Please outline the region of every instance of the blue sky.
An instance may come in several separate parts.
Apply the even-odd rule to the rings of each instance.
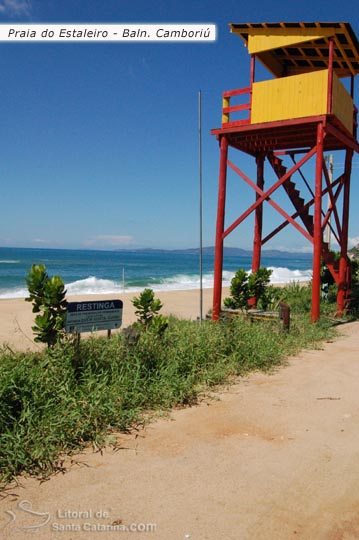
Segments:
[[[218,145],[210,130],[221,125],[221,95],[224,90],[247,86],[249,73],[249,57],[240,39],[229,32],[228,22],[301,21],[348,21],[359,36],[359,8],[356,0],[344,3],[264,1],[254,3],[229,0],[225,2],[196,0],[185,2],[166,0],[63,0],[56,2],[41,0],[0,0],[0,23],[11,23],[214,23],[217,27],[217,40],[213,43],[28,43],[1,43],[0,68],[2,82],[0,95],[1,187],[0,246],[109,249],[124,247],[150,247],[173,248],[195,247],[199,245],[198,207],[198,90],[202,90],[203,176],[203,240],[205,245],[214,245],[219,157]],[[229,188],[228,223],[240,213],[243,207],[252,201],[254,195],[237,179],[228,179],[235,184]],[[359,225],[355,210],[359,195],[359,156],[355,156],[352,180],[350,235],[352,242],[359,242]],[[302,250],[310,249],[307,241],[288,227],[265,248]],[[250,219],[228,238],[227,245],[251,248],[252,220]],[[237,153],[236,162],[255,176],[253,161]],[[265,224],[279,223],[277,216],[269,211],[265,215]]]

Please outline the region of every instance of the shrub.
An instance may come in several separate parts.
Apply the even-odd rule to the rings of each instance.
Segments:
[[[292,313],[306,313],[310,310],[312,299],[312,289],[311,284],[303,284],[294,281],[283,287],[274,287],[275,292],[276,290],[276,295],[279,301],[283,301],[289,305]]]
[[[242,268],[237,271],[231,282],[230,291],[231,297],[224,299],[224,304],[227,308],[236,309],[248,309],[250,299],[255,297],[257,305],[263,307],[261,308],[266,309],[271,299],[271,295],[267,294],[268,285],[270,281],[272,270],[262,267],[261,267],[255,272],[249,274]]]
[[[32,329],[36,335],[35,340],[37,342],[47,343],[48,347],[54,346],[63,334],[63,330],[65,325],[66,309],[67,302],[65,298],[66,292],[62,279],[58,276],[49,277],[45,266],[41,264],[32,266],[26,281],[28,287],[29,295],[25,300],[33,303],[32,311],[39,314],[35,316],[35,324]]]
[[[168,325],[168,319],[165,317],[157,313],[162,309],[163,305],[159,299],[155,299],[154,293],[152,289],[144,289],[140,295],[132,300],[138,320],[136,326],[145,331],[149,330],[156,335],[162,335]]]
[[[267,296],[268,286],[270,282],[270,277],[272,273],[272,270],[262,267],[260,267],[257,271],[250,274],[248,278],[248,293],[250,298],[255,298],[257,302],[258,307],[262,307],[262,309],[266,309],[269,302],[269,295]]]
[[[248,291],[248,275],[246,271],[242,268],[237,270],[237,271],[231,281],[230,292],[231,297],[224,299],[224,305],[229,308],[234,309],[247,309],[248,307],[249,292]]]

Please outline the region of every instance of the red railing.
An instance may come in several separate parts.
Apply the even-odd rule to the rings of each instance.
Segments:
[[[227,91],[224,92],[222,96],[222,127],[238,126],[250,123],[251,105],[251,87],[247,87],[245,88]],[[235,96],[241,96],[249,94],[249,102],[241,104],[231,105],[231,98]],[[248,117],[233,120],[230,115],[233,113],[243,112],[241,111],[248,111]]]

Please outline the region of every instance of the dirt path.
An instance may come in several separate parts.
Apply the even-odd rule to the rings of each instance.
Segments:
[[[359,537],[359,322],[341,327],[343,336],[333,343],[327,343],[321,351],[305,351],[273,375],[255,374],[197,407],[175,411],[169,419],[161,419],[136,435],[121,436],[122,449],[116,452],[88,453],[77,458],[77,463],[65,475],[57,475],[41,485],[30,478],[12,492],[18,496],[0,501],[0,538],[15,540],[34,538],[38,540],[248,540],[351,540]],[[128,525],[133,531],[122,531]]]

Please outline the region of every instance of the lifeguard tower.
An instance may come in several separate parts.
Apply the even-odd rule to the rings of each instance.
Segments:
[[[354,79],[359,70],[359,43],[349,23],[329,23],[295,23],[284,22],[280,23],[258,23],[230,24],[231,31],[242,39],[250,55],[249,85],[245,88],[223,92],[222,126],[210,132],[217,136],[220,146],[220,160],[214,279],[213,320],[219,319],[222,297],[223,247],[225,238],[249,216],[254,215],[252,271],[260,267],[262,246],[289,225],[293,226],[313,245],[312,308],[312,322],[320,318],[320,275],[322,258],[338,286],[337,307],[338,315],[344,312],[350,300],[351,266],[347,253],[350,183],[353,152],[359,152],[359,145],[356,139],[357,127],[357,110],[354,104]],[[233,223],[225,224],[226,189],[228,167],[253,189],[253,202]],[[229,147],[254,157],[256,175],[254,179],[249,178],[240,167],[228,159]],[[264,205],[271,205],[280,215],[280,225],[263,235]],[[323,153],[332,154],[341,151],[342,172],[333,179]],[[322,234],[329,226],[332,238],[340,246],[340,261],[336,262]],[[255,81],[255,67],[258,60],[274,76],[269,80]],[[276,192],[281,188],[285,193],[286,204],[276,202]],[[265,171],[269,168],[269,174],[265,179]],[[308,179],[308,169],[313,171]]]

